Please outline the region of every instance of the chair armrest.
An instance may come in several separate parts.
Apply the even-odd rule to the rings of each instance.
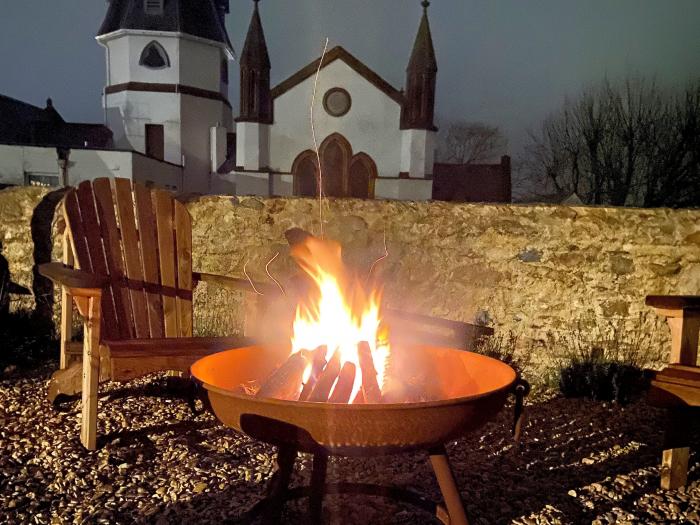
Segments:
[[[52,262],[39,265],[38,271],[41,275],[50,279],[54,282],[70,289],[73,295],[90,296],[95,296],[100,295],[102,289],[108,281],[108,277],[98,276],[92,273],[70,267],[58,262]]]
[[[193,280],[195,284],[201,281],[209,283],[213,283],[229,289],[251,292],[255,291],[250,281],[244,278],[240,278],[200,272],[193,272]],[[281,294],[280,290],[275,286],[265,283],[253,282],[255,288],[261,293],[265,295],[276,296]]]
[[[645,305],[653,307],[668,310],[680,310],[684,308],[689,308],[696,309],[700,308],[700,296],[667,295],[650,295],[646,297]]]

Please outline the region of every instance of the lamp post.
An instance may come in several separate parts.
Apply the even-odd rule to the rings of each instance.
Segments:
[[[70,150],[69,148],[65,148],[57,147],[57,156],[58,154],[57,163],[60,171],[59,176],[59,184],[64,187],[68,185],[68,173]]]

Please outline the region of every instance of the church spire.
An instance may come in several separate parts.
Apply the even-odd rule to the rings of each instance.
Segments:
[[[271,66],[258,7],[259,0],[254,0],[254,9],[245,42],[240,60],[240,117],[236,120],[253,122],[270,123],[272,119],[272,106],[270,92],[270,70]]]
[[[430,2],[425,0],[421,2],[423,13],[406,72],[406,85],[405,100],[402,113],[402,129],[434,129],[434,109],[436,78],[438,68],[429,25],[427,10]]]

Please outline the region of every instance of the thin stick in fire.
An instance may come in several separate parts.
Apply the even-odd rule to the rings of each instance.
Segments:
[[[269,268],[270,264],[279,256],[279,252],[275,252],[277,253],[269,260],[265,266],[265,271],[268,276],[279,288],[282,293],[282,294],[286,296],[286,292],[285,290],[279,281],[270,273]]]
[[[386,230],[384,230],[383,239],[384,250],[384,254],[373,262],[368,273],[366,281],[368,282],[371,276],[376,265],[389,256],[389,253],[387,248],[386,239]]]
[[[254,292],[258,295],[263,295],[262,293],[258,291],[255,285],[250,277],[247,272],[247,265],[248,261],[247,260],[244,264],[243,268],[243,272],[245,276],[250,284]]]

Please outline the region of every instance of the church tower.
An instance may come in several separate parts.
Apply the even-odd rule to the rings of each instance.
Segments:
[[[105,19],[95,39],[106,49],[107,76],[103,99],[106,123],[113,132],[115,147],[134,150],[154,158],[183,166],[184,176],[182,190],[189,192],[208,192],[214,151],[223,147],[210,141],[223,137],[224,145],[226,133],[232,129],[231,107],[228,98],[228,61],[233,59],[233,50],[224,25],[229,0],[109,0],[109,5]]]
[[[427,12],[429,1],[422,1],[423,13],[406,72],[406,86],[401,114],[402,143],[401,162],[401,175],[413,178],[431,178],[434,160],[435,135],[437,130],[434,124],[434,112],[437,71],[437,63],[431,35]]]
[[[239,169],[254,171],[267,167],[269,163],[269,126],[272,122],[272,102],[270,88],[270,72],[271,66],[258,7],[259,0],[254,0],[254,9],[240,60],[240,114],[236,121],[236,148],[237,156],[236,163]]]

